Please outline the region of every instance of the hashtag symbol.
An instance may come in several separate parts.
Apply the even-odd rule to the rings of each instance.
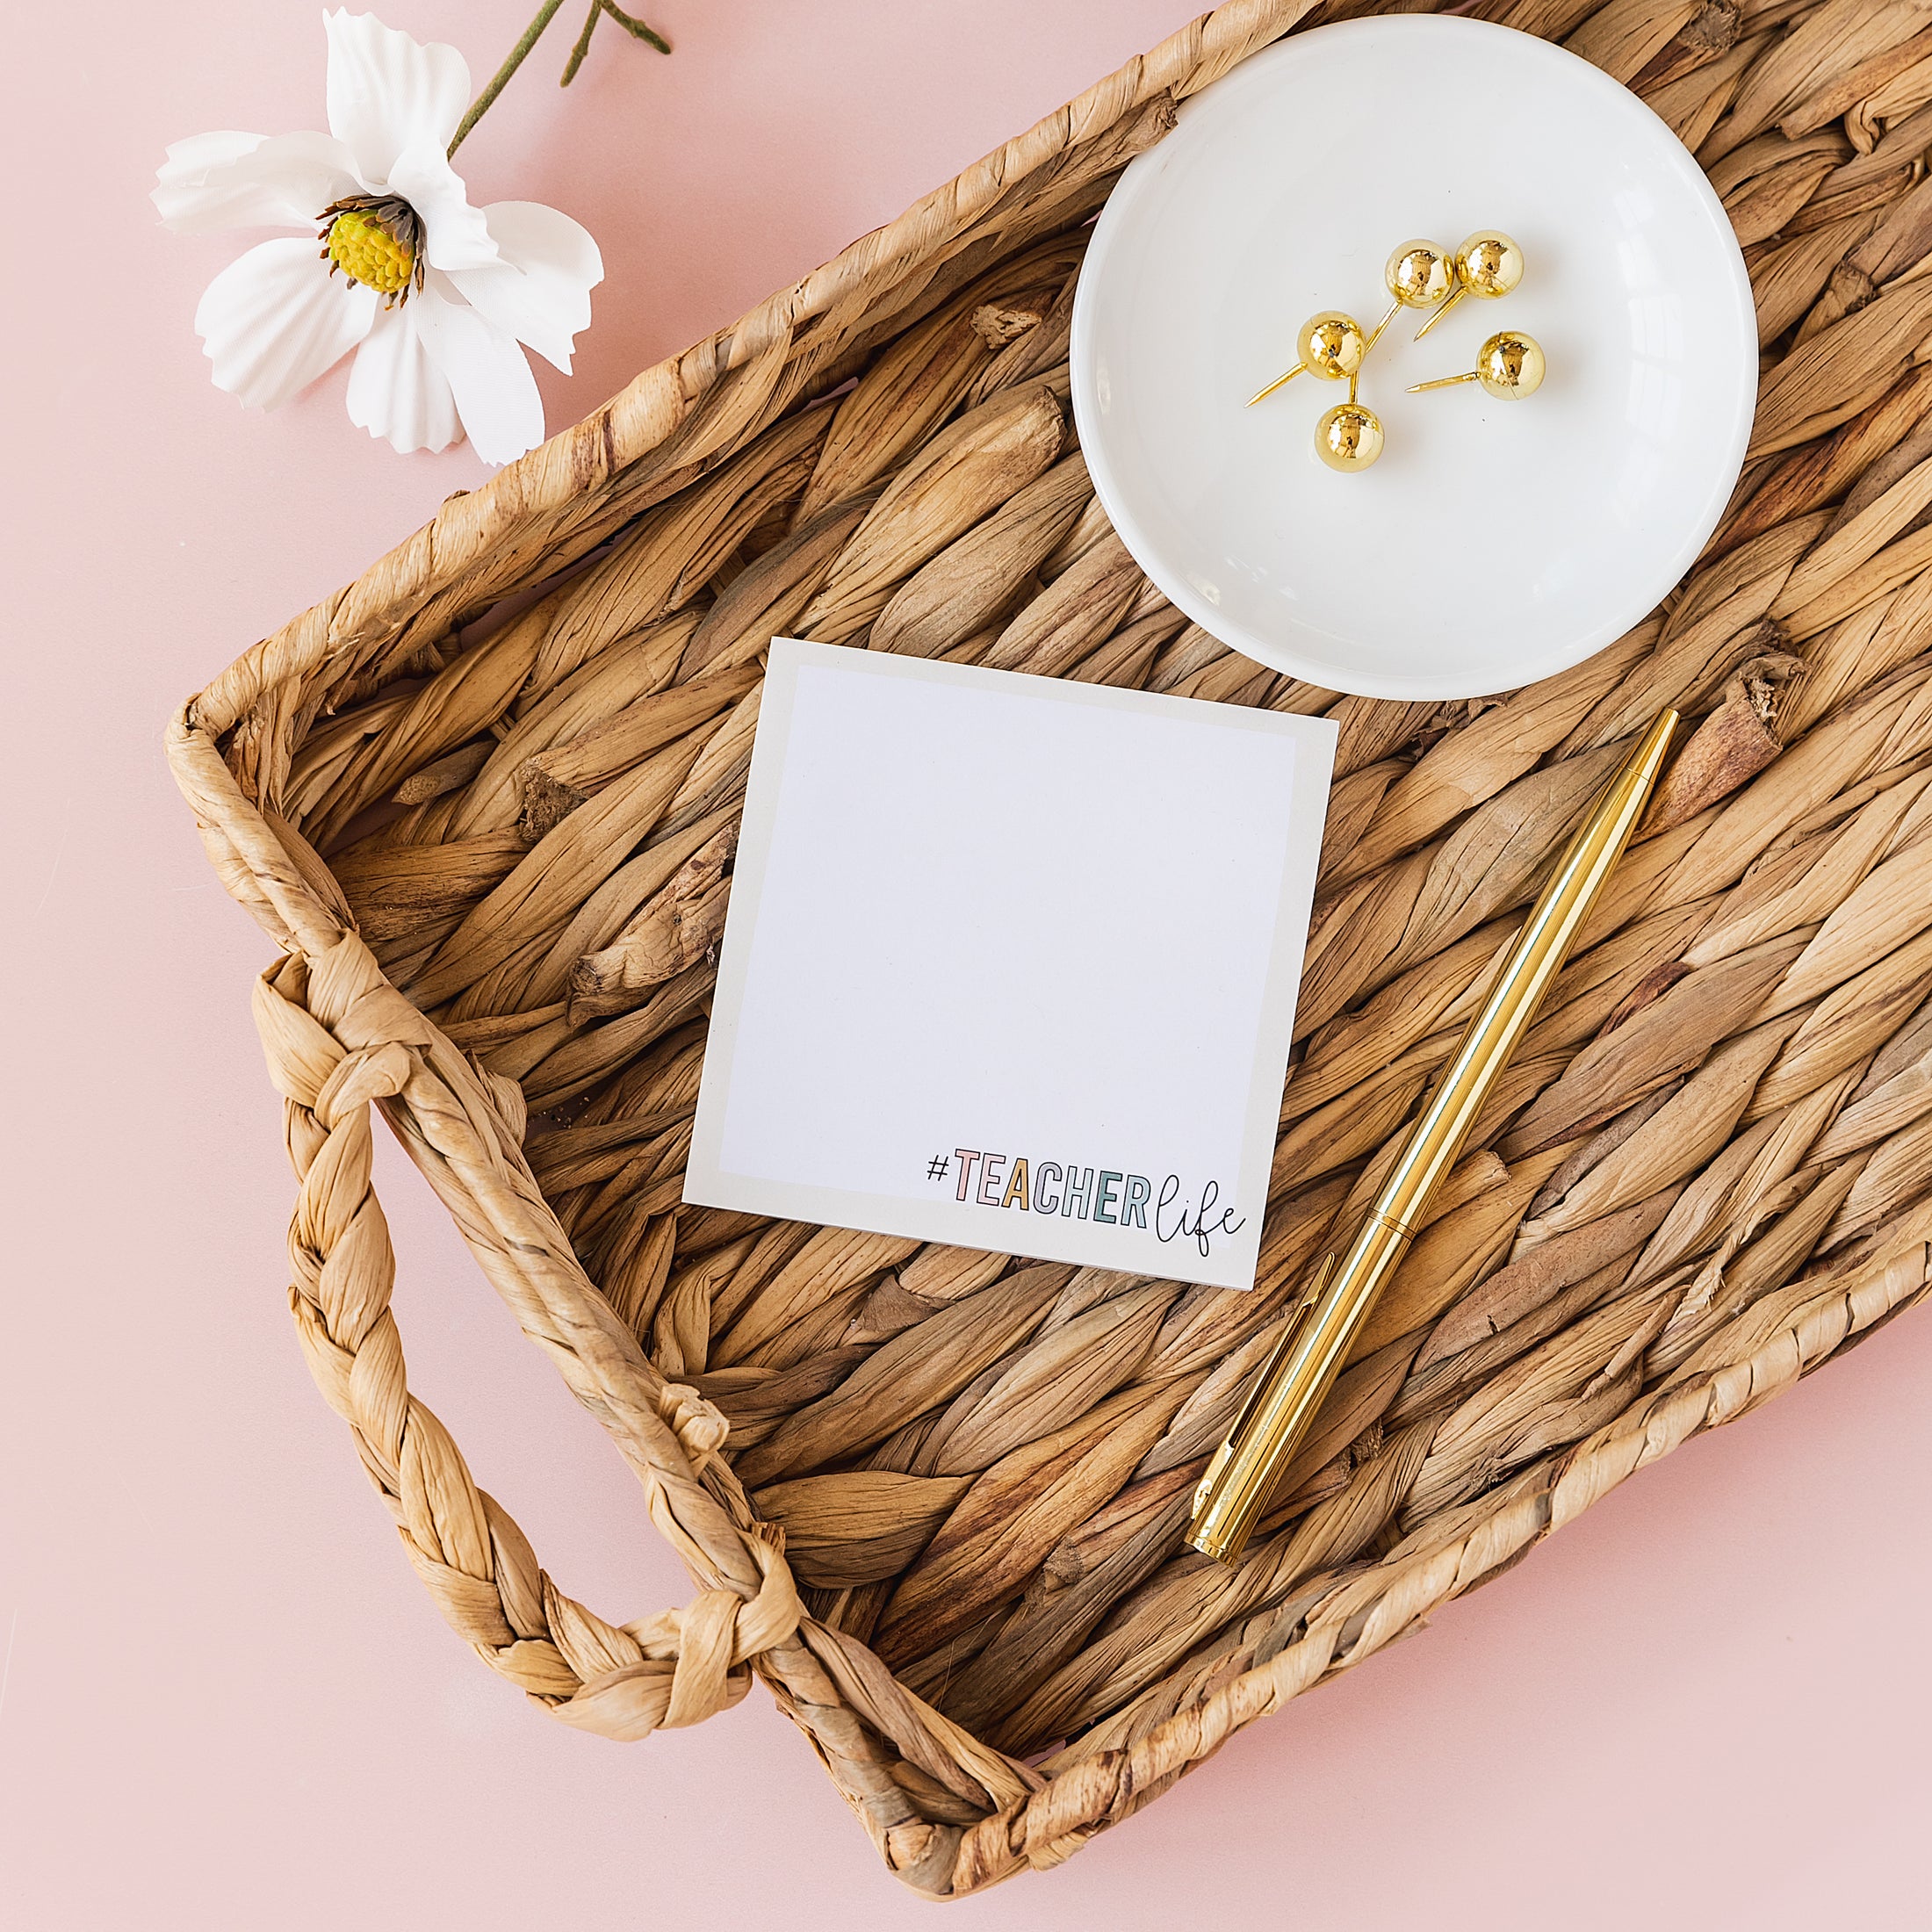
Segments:
[[[927,1180],[937,1180],[944,1178],[948,1170],[948,1158],[945,1157],[934,1157],[929,1161],[926,1171]]]

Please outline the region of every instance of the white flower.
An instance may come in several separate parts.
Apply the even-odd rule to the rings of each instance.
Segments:
[[[185,234],[248,226],[302,227],[310,233],[261,242],[227,268],[206,289],[194,319],[219,386],[250,406],[275,408],[355,350],[347,400],[350,420],[402,451],[443,449],[467,433],[481,458],[504,464],[543,441],[543,405],[522,343],[568,373],[574,335],[590,321],[589,290],[602,278],[601,256],[589,234],[563,213],[529,201],[472,207],[445,153],[471,97],[468,68],[460,54],[341,11],[325,13],[328,135],[212,133],[171,146],[152,196],[167,227]]]

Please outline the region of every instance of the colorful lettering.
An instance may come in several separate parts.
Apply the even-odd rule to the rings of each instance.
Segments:
[[[1202,1183],[1197,1197],[1190,1198],[1179,1175],[1169,1173],[1156,1188],[1147,1175],[1031,1159],[1027,1157],[956,1147],[949,1158],[936,1153],[925,1163],[927,1181],[942,1181],[956,1162],[955,1200],[991,1208],[1079,1218],[1108,1225],[1151,1232],[1160,1244],[1186,1240],[1207,1256],[1215,1237],[1233,1239],[1246,1226],[1246,1218],[1222,1199],[1221,1183],[1210,1178]]]

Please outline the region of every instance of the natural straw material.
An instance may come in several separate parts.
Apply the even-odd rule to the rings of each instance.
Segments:
[[[1707,165],[1748,249],[1767,358],[1746,474],[1708,553],[1659,613],[1577,670],[1524,690],[1442,705],[1340,699],[1226,652],[1150,588],[1099,513],[1066,415],[1068,315],[1087,224],[1124,164],[1168,130],[1177,104],[1286,31],[1366,9],[1249,0],[1211,14],[468,496],[342,592],[245,654],[174,719],[169,753],[223,881],[282,948],[256,1004],[299,1182],[290,1303],[302,1344],[442,1613],[484,1659],[567,1724],[620,1739],[703,1719],[761,1678],[818,1749],[893,1871],[924,1894],[954,1897],[1069,1853],[1160,1792],[1241,1726],[1370,1654],[1688,1437],[1757,1404],[1926,1294],[1932,1228],[1932,65],[1917,8],[1863,0],[1484,0],[1473,11],[1561,40],[1643,94]],[[1340,724],[1338,770],[1256,1292],[1241,1294],[681,1207],[681,1186],[767,642],[780,632],[1311,714]],[[1369,1195],[1557,847],[1636,732],[1666,703],[1690,721],[1650,813],[1244,1559],[1227,1570],[1182,1550],[1190,1490],[1278,1329],[1296,1274]],[[614,1625],[564,1595],[407,1383],[384,1218],[369,1184],[372,1102],[447,1204],[494,1288],[625,1455],[696,1588],[685,1608]]]

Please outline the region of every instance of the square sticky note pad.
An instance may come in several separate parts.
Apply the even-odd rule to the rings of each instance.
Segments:
[[[1336,729],[1324,720],[777,638],[762,697],[686,1184],[687,1201],[1230,1287],[1252,1286],[1332,761]]]

